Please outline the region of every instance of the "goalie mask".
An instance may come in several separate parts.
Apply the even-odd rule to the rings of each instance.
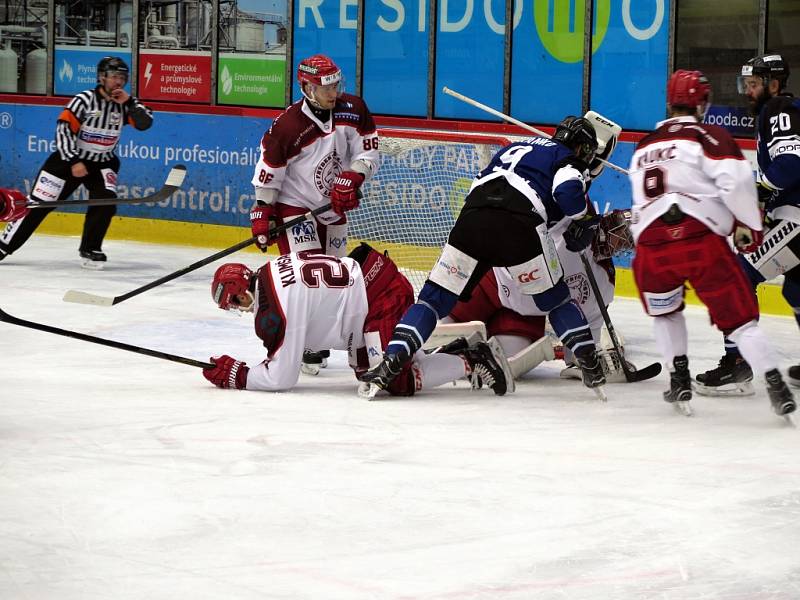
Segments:
[[[335,97],[332,101],[323,97],[318,88],[323,88],[322,91],[334,89],[337,97],[343,92],[343,76],[340,68],[327,56],[319,54],[302,60],[298,66],[297,77],[303,96],[315,107],[321,109],[330,109],[335,103]]]
[[[598,143],[595,129],[593,125],[586,119],[582,117],[566,116],[557,127],[552,139],[559,141],[572,150],[578,158],[584,161],[588,164],[593,160],[598,148]]]
[[[629,226],[631,214],[629,210],[616,210],[602,216],[600,222],[597,233],[594,238],[592,244],[593,253],[596,260],[603,260],[622,255],[632,251],[634,247],[634,241]]]
[[[253,304],[253,297],[250,291],[250,286],[253,275],[253,271],[243,264],[239,263],[226,263],[219,267],[214,275],[211,288],[212,298],[220,309],[232,311],[249,311]]]

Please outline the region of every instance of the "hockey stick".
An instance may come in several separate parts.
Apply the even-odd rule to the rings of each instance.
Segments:
[[[518,126],[537,135],[550,139],[552,137],[543,131],[516,119],[451,89],[445,86],[441,89],[444,93],[473,106],[498,117],[510,123]],[[598,160],[607,166],[626,175],[630,172],[622,167],[598,157]]]
[[[214,368],[214,364],[200,361],[159,351],[105,339],[69,330],[62,329],[43,324],[25,320],[13,316],[0,309],[0,321],[49,333],[63,336],[127,351],[200,368]]]
[[[231,254],[252,244],[257,240],[254,236],[228,248],[154,281],[119,296],[111,297],[101,296],[76,290],[67,290],[62,301],[101,306],[112,306],[177,278]],[[308,218],[329,210],[332,205],[326,204],[286,222],[270,230],[270,237],[274,237],[278,234],[302,222]]]
[[[647,380],[660,374],[662,367],[660,363],[654,363],[642,369],[633,370],[629,367],[625,358],[615,330],[604,302],[590,263],[584,251],[578,253],[584,266],[584,268],[597,304],[602,316],[609,334],[612,344],[620,359],[620,365],[624,373],[627,382],[635,382]]]
[[[164,184],[160,190],[151,195],[138,198],[108,198],[81,200],[69,200],[49,202],[40,202],[32,201],[25,204],[25,208],[54,208],[85,205],[88,206],[100,206],[122,204],[131,204],[160,202],[170,197],[174,192],[180,188],[186,175],[186,167],[183,165],[175,165],[170,171],[166,179]]]

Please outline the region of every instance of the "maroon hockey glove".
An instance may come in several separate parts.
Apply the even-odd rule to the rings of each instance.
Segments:
[[[358,190],[364,181],[365,177],[363,174],[353,171],[343,171],[335,177],[333,187],[331,191],[331,204],[333,209],[337,214],[342,215],[347,211],[355,209],[359,206]]]
[[[272,205],[259,205],[252,208],[250,214],[252,236],[257,237],[256,244],[264,253],[267,250],[268,246],[277,239],[270,237],[269,232],[271,225],[274,227],[275,217],[275,207]]]
[[[28,201],[27,197],[17,190],[5,188],[0,188],[0,221],[9,222],[13,222],[26,216],[31,210],[25,206]]]
[[[249,370],[245,362],[236,360],[228,355],[224,355],[217,357],[211,357],[210,362],[214,363],[215,367],[203,369],[203,373],[204,377],[216,386],[223,389],[234,388],[240,390],[246,388],[247,377]]]
[[[741,252],[746,254],[753,252],[762,244],[764,236],[764,232],[760,230],[754,230],[746,225],[736,221],[733,232],[733,238],[736,248]]]

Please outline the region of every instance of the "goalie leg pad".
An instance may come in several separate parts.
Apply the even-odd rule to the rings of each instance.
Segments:
[[[552,343],[549,337],[545,336],[509,358],[508,361],[510,367],[511,373],[515,379],[530,371],[544,361],[549,360],[553,360],[555,357]]]

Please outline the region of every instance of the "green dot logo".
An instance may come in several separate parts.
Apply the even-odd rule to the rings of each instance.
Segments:
[[[534,2],[534,19],[537,32],[546,50],[557,60],[567,63],[574,63],[583,60],[585,0],[550,0]],[[594,15],[595,26],[592,36],[592,53],[596,52],[603,40],[608,29],[611,0],[597,0]]]

